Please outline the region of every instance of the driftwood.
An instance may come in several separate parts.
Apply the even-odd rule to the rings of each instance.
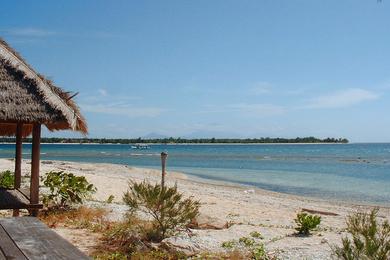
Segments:
[[[330,212],[322,211],[309,209],[305,208],[302,208],[302,212],[303,211],[314,214],[326,215],[331,216],[337,216],[340,215],[332,212]]]

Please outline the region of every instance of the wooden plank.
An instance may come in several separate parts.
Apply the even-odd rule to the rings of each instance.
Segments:
[[[0,189],[0,209],[19,209],[26,208],[27,204],[29,204],[29,201],[16,190],[14,190]]]
[[[69,242],[50,229],[36,218],[32,217],[20,217],[18,218],[10,218],[0,219],[0,224],[1,224],[18,247],[28,259],[34,260],[49,259],[77,259],[79,260],[90,259],[78,249]]]
[[[7,260],[5,255],[3,254],[3,252],[0,250],[0,260]],[[1,248],[0,248],[1,249]]]
[[[31,204],[38,204],[39,202],[39,179],[40,157],[40,147],[41,129],[41,125],[39,124],[34,124],[33,127],[32,153],[31,166],[30,192],[30,200]],[[38,211],[36,210],[32,210],[31,213],[34,217],[38,215]]]
[[[29,190],[28,188],[18,188],[17,190],[29,201],[30,201],[30,197]]]
[[[0,226],[0,248],[1,250],[0,255],[0,259],[10,259],[21,260],[25,260],[27,259],[11,238],[10,238],[8,234],[2,226]]]
[[[6,189],[0,188],[0,209],[39,209],[43,207],[42,204],[31,204],[29,200],[18,190],[12,189]]]

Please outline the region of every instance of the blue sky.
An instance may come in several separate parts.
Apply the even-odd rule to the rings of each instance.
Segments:
[[[76,99],[88,120],[91,137],[137,137],[155,133],[170,136],[197,137],[278,137],[314,136],[321,137],[346,137],[355,142],[390,142],[390,2],[385,0],[380,3],[374,0],[309,0],[217,1],[48,1],[4,1],[0,10],[0,35],[22,54],[36,70],[52,79],[59,87],[80,93]],[[68,132],[45,133],[44,136],[75,136]]]

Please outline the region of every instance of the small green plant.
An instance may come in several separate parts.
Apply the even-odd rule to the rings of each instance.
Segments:
[[[102,253],[95,256],[94,259],[99,260],[120,260],[127,259],[127,256],[124,254],[120,252],[104,252],[106,253]]]
[[[347,232],[351,235],[351,239],[347,237],[342,238],[342,247],[333,246],[333,254],[338,258],[347,260],[364,259],[385,260],[390,259],[390,224],[386,219],[381,225],[377,219],[378,210],[377,208],[368,213],[356,213],[348,217],[346,222],[347,226]]]
[[[5,170],[7,171],[0,172],[0,188],[10,189],[14,187],[14,173],[9,170]]]
[[[238,241],[236,240],[231,240],[223,242],[221,246],[226,249],[230,251],[238,251],[245,252],[245,253],[249,259],[260,260],[266,260],[270,259],[266,251],[263,243],[257,242],[254,238],[250,237],[241,237]]]
[[[43,194],[43,201],[46,206],[52,206],[58,208],[64,208],[68,207],[73,204],[82,204],[86,198],[88,198],[92,193],[96,192],[96,188],[86,180],[85,176],[77,176],[71,173],[66,173],[62,171],[56,172],[57,171],[53,171],[46,173],[43,179],[44,185],[49,188],[49,194]]]
[[[254,238],[263,239],[263,237],[260,232],[256,231],[252,231],[250,234],[250,236]]]
[[[129,182],[129,190],[124,195],[123,200],[129,207],[130,214],[135,213],[138,209],[149,215],[153,218],[152,227],[149,231],[148,234],[149,239],[153,241],[160,241],[163,239],[176,233],[178,229],[186,227],[199,213],[200,203],[192,198],[183,199],[183,195],[178,192],[176,184],[174,187],[163,187],[159,184],[153,185],[145,181],[140,183]]]
[[[167,251],[162,248],[156,248],[152,246],[146,235],[145,230],[151,227],[150,221],[140,219],[136,216],[129,215],[124,221],[108,223],[103,231],[102,236],[97,245],[94,252],[92,252],[93,259],[110,259],[114,260],[118,259],[151,260],[159,259],[163,260],[174,259],[187,259],[179,252]]]
[[[112,203],[115,198],[115,196],[113,195],[109,195],[109,196],[106,201],[106,203],[110,203],[108,204]]]
[[[252,258],[256,260],[268,260],[269,258],[267,254],[265,249],[264,244],[259,243],[254,246],[251,251],[252,255]]]
[[[239,238],[239,243],[243,244],[246,247],[251,247],[255,244],[255,240],[252,238],[246,237],[243,237]]]
[[[230,240],[228,241],[224,241],[221,246],[226,249],[232,249],[236,246],[237,242],[234,240]]]
[[[298,231],[298,234],[309,235],[310,235],[310,232],[315,229],[319,225],[321,221],[321,217],[316,215],[312,215],[302,212],[297,214],[297,218],[294,221],[296,222],[297,226],[295,229]]]

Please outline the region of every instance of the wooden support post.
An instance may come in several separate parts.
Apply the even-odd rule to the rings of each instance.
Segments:
[[[162,175],[161,184],[162,188],[164,187],[165,183],[166,167],[166,159],[168,155],[166,152],[162,152],[161,155],[162,171]]]
[[[22,133],[23,123],[19,123],[17,124],[16,133],[16,141],[15,160],[15,179],[14,188],[16,189],[20,188],[21,184],[21,172],[22,152]]]
[[[31,172],[30,195],[30,203],[33,204],[38,204],[39,202],[39,179],[40,157],[40,147],[41,129],[41,125],[39,124],[34,124],[33,127],[32,149],[31,166]],[[30,211],[32,216],[37,216],[39,210],[35,209]]]
[[[18,190],[21,186],[21,172],[22,152],[22,135],[23,123],[17,123],[16,133],[16,137],[15,162],[15,175],[14,188]],[[13,210],[13,216],[19,216],[19,211],[20,210],[17,209]]]

